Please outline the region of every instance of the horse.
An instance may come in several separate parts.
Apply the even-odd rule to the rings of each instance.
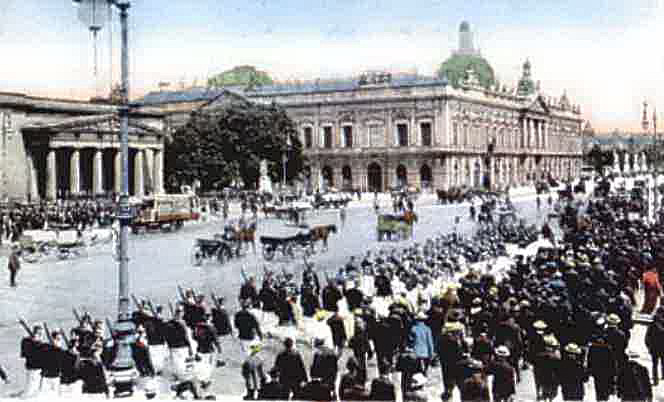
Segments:
[[[255,237],[256,229],[257,225],[255,220],[249,224],[245,226],[241,226],[238,228],[232,228],[229,234],[231,241],[237,243],[236,254],[239,256],[240,251],[243,249],[244,245],[248,243],[252,246],[254,254],[256,254]]]
[[[408,236],[408,238],[412,238],[413,236],[413,232],[414,224],[417,222],[418,218],[416,213],[412,211],[405,211],[401,220],[405,223],[406,227],[405,229],[404,227],[404,237]]]
[[[328,250],[328,238],[331,233],[337,233],[337,227],[333,223],[328,225],[321,225],[315,226],[310,229],[311,237],[313,242],[321,241],[322,239],[324,250]]]

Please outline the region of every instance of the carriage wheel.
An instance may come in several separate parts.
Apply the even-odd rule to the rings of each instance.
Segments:
[[[269,246],[265,245],[267,246],[263,246],[263,256],[265,260],[270,261],[274,258],[275,254],[275,251],[273,247],[271,246]]]
[[[203,259],[202,250],[198,247],[194,247],[191,254],[191,264],[194,266],[200,266],[202,263]]]

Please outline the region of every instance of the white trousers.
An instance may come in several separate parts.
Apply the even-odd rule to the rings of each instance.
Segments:
[[[186,379],[192,376],[192,372],[193,363],[185,361],[189,358],[189,348],[185,347],[180,348],[176,348],[170,350],[172,369],[173,374],[179,379]]]
[[[52,378],[42,377],[41,380],[41,388],[39,394],[39,398],[57,398],[59,394],[60,381],[59,377]]]
[[[81,380],[80,380],[70,384],[60,384],[59,391],[60,397],[70,399],[77,399],[81,396],[83,383]]]
[[[212,376],[214,365],[214,353],[199,353],[199,357],[200,355],[202,361],[196,362],[196,374],[198,379],[202,382],[209,382]]]
[[[26,376],[25,387],[24,391],[22,395],[23,398],[32,398],[36,397],[40,390],[41,386],[41,374],[39,369],[26,369]]]
[[[149,351],[154,370],[157,373],[161,372],[164,368],[169,354],[167,346],[164,344],[159,345],[149,345]]]

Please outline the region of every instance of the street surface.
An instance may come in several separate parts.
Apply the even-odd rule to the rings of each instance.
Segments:
[[[26,334],[16,321],[22,316],[29,324],[47,322],[51,328],[62,327],[69,329],[76,324],[71,307],[88,312],[95,318],[115,318],[117,302],[117,265],[112,256],[112,246],[109,244],[90,251],[87,257],[75,260],[45,262],[38,265],[24,264],[18,276],[18,288],[10,288],[7,281],[0,284],[0,297],[3,301],[3,308],[0,312],[0,361],[9,371],[12,383],[1,388],[0,396],[15,396],[23,387],[23,360],[19,358],[19,341]],[[149,297],[153,302],[165,305],[176,298],[176,286],[191,287],[208,295],[211,291],[226,298],[226,306],[232,314],[237,308],[237,296],[242,280],[241,270],[244,265],[248,274],[259,276],[259,285],[263,261],[258,243],[256,256],[250,250],[246,257],[228,262],[222,266],[212,260],[205,262],[202,267],[193,267],[190,260],[190,252],[195,239],[199,237],[210,237],[221,229],[221,221],[185,226],[181,231],[173,233],[153,233],[130,237],[130,292],[139,297]],[[317,254],[311,259],[324,279],[323,271],[334,273],[353,255],[361,256],[370,248],[404,246],[405,242],[376,242],[376,217],[368,200],[358,206],[348,209],[346,225],[330,238],[329,251]],[[438,233],[455,231],[470,233],[474,224],[468,217],[468,204],[438,206],[430,195],[420,199],[416,205],[419,220],[415,227],[414,241],[422,241]],[[212,387],[212,393],[239,396],[244,395],[244,385],[240,368],[244,357],[237,343],[229,338],[222,346],[227,363],[226,367],[217,369]],[[530,223],[536,222],[541,225],[549,211],[543,196],[541,210],[537,210],[534,194],[512,198],[518,211]],[[534,400],[534,387],[531,371],[524,375],[517,392],[518,398],[524,400]],[[269,267],[279,270],[283,267],[298,274],[302,269],[301,258],[289,261],[278,255]],[[276,352],[281,348],[280,341],[267,341],[262,353],[268,368],[272,366]],[[325,211],[307,218],[310,222],[339,223],[338,211]],[[636,327],[630,348],[639,351],[644,358],[648,357],[643,344],[644,327]],[[257,237],[278,229],[283,223],[274,219],[260,219]],[[440,382],[438,369],[434,369],[429,376],[431,381]],[[306,365],[311,363],[310,350],[303,350]],[[437,396],[442,391],[439,384],[432,387]],[[461,223],[455,227],[454,222],[456,216],[461,217]],[[6,257],[0,260],[0,266],[6,266]],[[344,357],[339,366],[341,372],[345,363]],[[649,358],[642,361],[650,369]],[[383,211],[392,206],[384,202]],[[370,372],[375,372],[375,362],[370,368]]]

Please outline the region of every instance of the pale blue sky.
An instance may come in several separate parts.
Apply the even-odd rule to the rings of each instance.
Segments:
[[[431,74],[456,46],[459,22],[469,20],[475,33],[476,42],[503,82],[513,86],[524,60],[530,57],[535,77],[551,96],[560,96],[565,88],[573,101],[581,104],[585,116],[598,128],[637,128],[640,104],[645,98],[655,103],[664,101],[664,58],[659,43],[664,35],[663,0],[528,0],[454,1],[432,0],[272,0],[133,0],[131,12],[132,95],[137,96],[156,88],[159,81],[171,82],[175,88],[180,81],[203,83],[207,75],[240,64],[253,64],[281,80],[351,76],[368,69],[383,69]],[[94,93],[92,40],[79,20],[70,0],[0,0],[0,91],[15,91],[41,95],[83,98]],[[100,87],[108,87],[110,69],[108,31],[106,26],[100,34]],[[114,71],[117,78],[118,30],[114,24]]]

